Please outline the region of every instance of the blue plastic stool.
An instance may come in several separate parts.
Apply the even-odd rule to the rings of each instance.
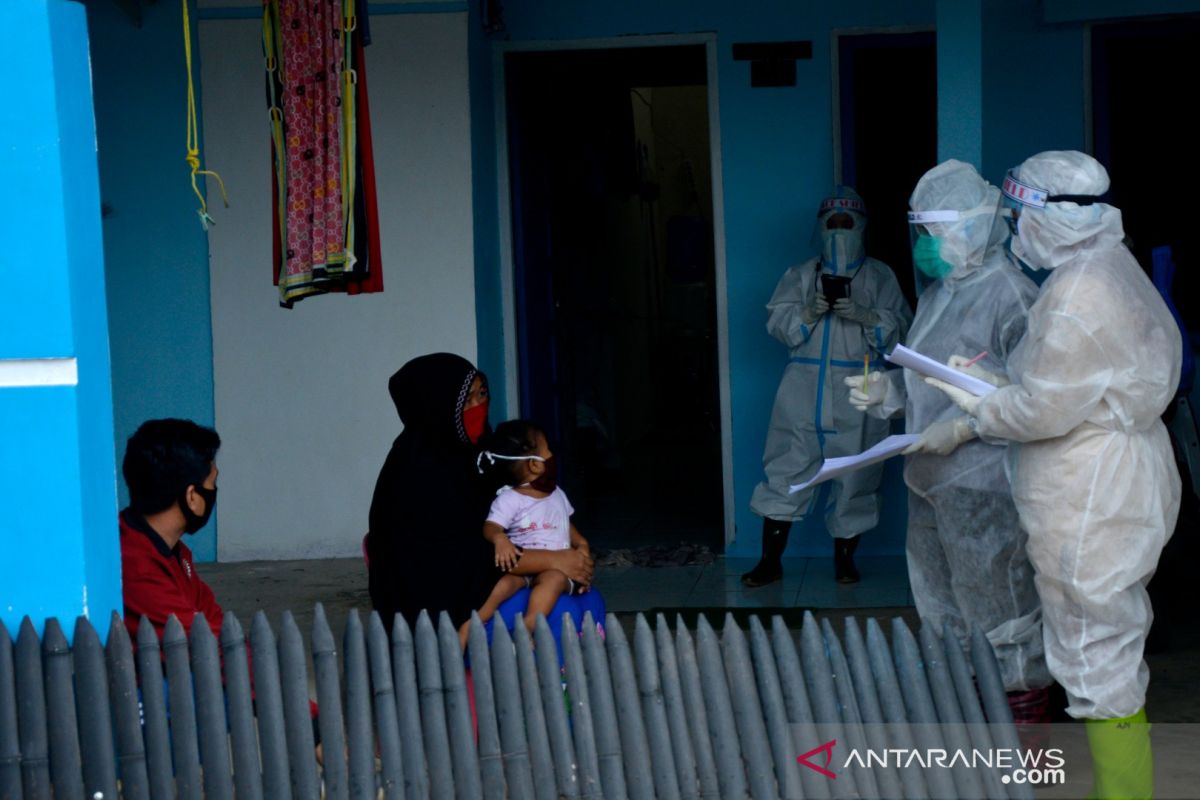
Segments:
[[[561,626],[562,613],[570,613],[577,629],[581,632],[585,614],[589,612],[602,635],[606,607],[602,594],[594,587],[587,592],[577,595],[564,595],[560,597],[547,618],[559,655],[560,663],[562,659]],[[501,619],[509,631],[513,630],[514,624],[523,623],[523,618],[529,602],[530,589],[526,588],[500,604],[496,616],[484,626],[490,646],[492,635],[492,627],[497,619]]]

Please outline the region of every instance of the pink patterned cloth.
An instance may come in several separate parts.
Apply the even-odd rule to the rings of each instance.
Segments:
[[[285,123],[286,193],[286,287],[298,290],[330,272],[339,272],[345,264],[344,221],[342,199],[340,126],[343,49],[341,0],[279,0],[279,30],[282,47],[283,96],[282,103]]]

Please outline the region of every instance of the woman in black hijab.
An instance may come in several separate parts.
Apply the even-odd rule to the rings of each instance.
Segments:
[[[395,441],[379,475],[370,509],[368,538],[369,586],[372,603],[390,634],[394,615],[400,613],[412,627],[421,609],[427,609],[435,622],[444,609],[457,629],[483,604],[501,574],[494,564],[494,550],[481,534],[492,496],[476,468],[479,441],[487,429],[487,378],[465,359],[445,352],[414,358],[391,377],[388,388],[404,428]],[[579,583],[591,584],[591,559],[575,550],[524,552],[513,573],[532,574],[557,568]]]

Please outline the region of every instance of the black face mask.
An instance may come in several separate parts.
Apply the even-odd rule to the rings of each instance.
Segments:
[[[205,509],[202,515],[197,515],[192,512],[186,501],[187,494],[185,489],[179,501],[179,506],[185,520],[185,533],[194,534],[204,527],[210,519],[215,506],[217,495],[217,488],[209,489],[197,483],[193,488],[205,500]]]

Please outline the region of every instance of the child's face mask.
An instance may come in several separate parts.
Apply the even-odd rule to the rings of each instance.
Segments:
[[[557,483],[557,472],[555,456],[551,455],[548,458],[532,457],[532,459],[542,461],[544,469],[541,475],[527,484],[529,487],[539,491],[550,493],[555,490]]]

